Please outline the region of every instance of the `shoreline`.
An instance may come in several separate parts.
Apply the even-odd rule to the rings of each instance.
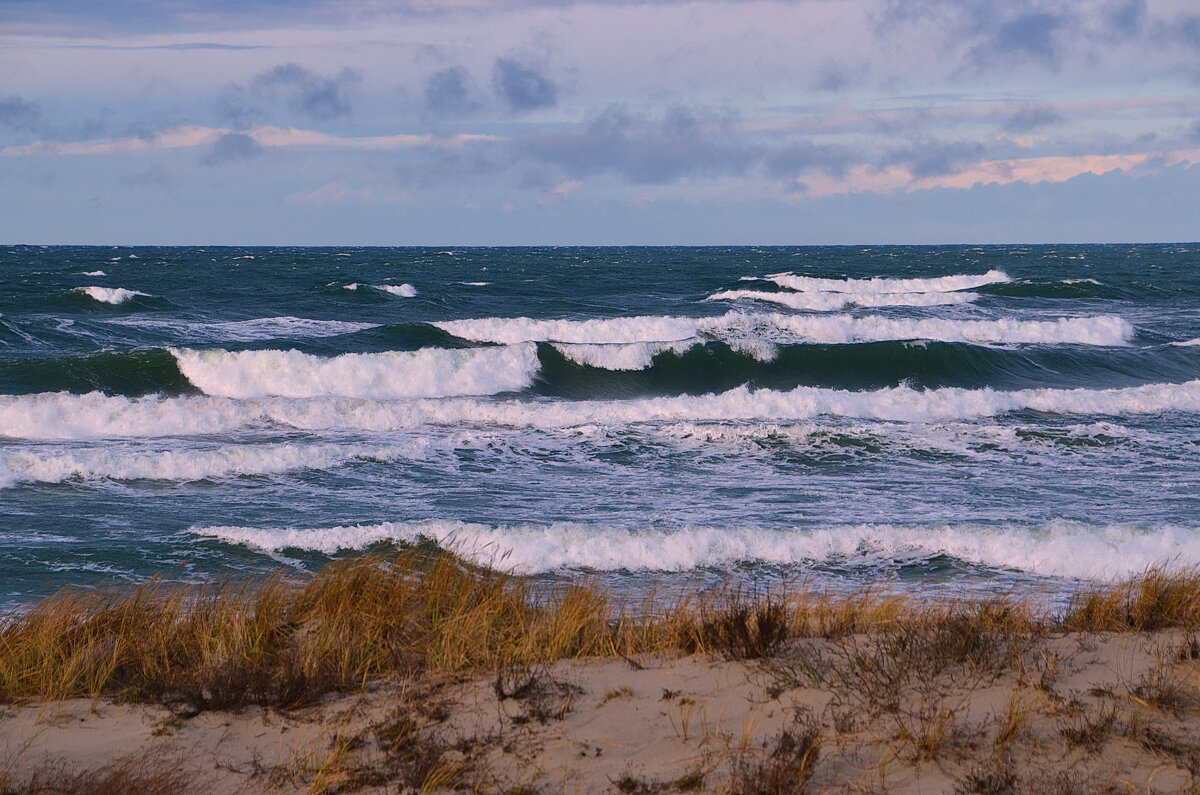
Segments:
[[[1200,783],[1200,569],[1160,569],[1082,594],[1057,615],[1037,610],[1015,597],[933,604],[866,592],[840,598],[782,591],[751,598],[733,591],[621,606],[587,580],[537,597],[526,580],[472,567],[451,555],[409,553],[390,559],[366,557],[338,564],[302,582],[277,576],[255,584],[176,588],[155,584],[108,594],[62,592],[0,628],[0,769],[0,791],[325,792],[463,791],[494,792],[926,792],[996,793],[1187,792]]]

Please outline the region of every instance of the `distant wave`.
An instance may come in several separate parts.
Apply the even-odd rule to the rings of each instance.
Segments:
[[[726,568],[738,563],[815,564],[854,567],[886,567],[945,555],[969,563],[1046,575],[1096,579],[1133,574],[1168,559],[1200,560],[1200,529],[1174,526],[1088,525],[1057,520],[1040,526],[920,525],[868,524],[770,530],[751,527],[683,527],[676,529],[629,529],[577,523],[490,525],[441,520],[428,520],[306,529],[221,526],[192,528],[193,533],[272,552],[299,549],[332,554],[342,550],[359,549],[384,541],[411,543],[429,540],[450,548],[475,563],[521,574],[580,569],[607,571],[686,571],[701,567]]]
[[[183,342],[251,341],[281,338],[306,338],[334,336],[378,327],[380,324],[332,320],[319,320],[286,316],[232,321],[205,322],[176,319],[142,318],[115,318],[106,322],[128,326],[151,329],[169,334],[176,340]]]
[[[949,292],[969,289],[995,283],[1012,281],[1007,274],[999,270],[991,270],[983,274],[966,274],[927,278],[886,278],[878,277],[866,279],[833,279],[798,275],[791,273],[781,273],[764,277],[785,288],[802,291],[847,293],[858,295],[875,294]]]
[[[399,285],[363,285],[359,283],[351,283],[343,286],[345,290],[355,291],[361,288],[367,288],[402,297],[414,297],[419,293],[413,285],[406,283]]]
[[[1123,345],[1133,338],[1134,330],[1130,322],[1115,316],[1072,317],[1053,320],[965,320],[934,318],[898,318],[844,315],[800,316],[771,313],[730,312],[717,317],[699,318],[656,316],[579,320],[537,320],[529,318],[483,318],[436,322],[431,324],[459,338],[478,342],[513,343],[532,341],[600,344],[642,342],[679,342],[705,333],[723,339],[757,336],[771,342],[836,344],[875,341],[916,339],[983,344],[1054,344]]]
[[[120,305],[136,297],[150,297],[149,294],[135,290],[116,287],[85,286],[74,288],[73,292],[84,294],[96,301],[114,305]]]
[[[859,294],[840,292],[797,292],[785,291],[767,292],[742,289],[721,291],[710,296],[705,300],[722,300],[727,301],[750,300],[780,304],[796,310],[825,311],[838,311],[852,306],[867,307],[904,306],[928,306],[970,303],[978,298],[978,294],[965,292],[889,293],[868,292]]]
[[[538,367],[535,345],[525,345],[464,349],[425,348],[417,351],[364,354],[350,353],[332,357],[319,357],[292,350],[265,350],[243,351],[171,349],[185,378],[207,395],[238,398],[339,396],[378,399],[393,399],[493,394],[527,387]]]
[[[615,426],[643,423],[714,421],[796,421],[825,416],[910,422],[944,421],[983,418],[1027,409],[1062,415],[1130,415],[1172,412],[1200,413],[1200,379],[1180,384],[1158,384],[1112,389],[1030,389],[1009,391],[954,388],[919,390],[904,386],[865,391],[802,387],[787,391],[739,387],[719,394],[618,400],[555,401],[447,399],[386,400],[322,397],[307,399],[274,398],[246,400],[199,396],[130,398],[100,394],[45,393],[36,395],[0,396],[0,437],[53,439],[129,437],[211,434],[266,424],[305,430],[337,429],[398,430],[433,425],[485,425],[524,428],[561,428],[595,424]],[[245,383],[231,378],[218,361],[212,379],[229,391],[264,389],[249,376]],[[328,380],[311,369],[291,390],[301,391],[310,383],[324,396]],[[253,367],[248,360],[235,363],[234,370],[248,371]],[[494,376],[481,376],[487,380],[480,388],[495,389]],[[433,389],[443,389],[442,381],[432,380]],[[412,391],[412,386],[399,386],[398,391]],[[311,366],[302,361],[298,370]],[[462,389],[451,380],[451,389]]]
[[[615,371],[631,371],[647,369],[653,365],[654,358],[663,352],[681,353],[702,342],[694,338],[672,342],[651,342],[590,344],[586,343],[554,343],[553,347],[567,359],[581,365]]]

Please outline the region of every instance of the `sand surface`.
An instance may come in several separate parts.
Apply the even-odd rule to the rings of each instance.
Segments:
[[[940,793],[945,792],[1196,792],[1200,761],[1200,646],[1177,633],[1053,635],[997,648],[986,645],[936,662],[934,647],[919,647],[913,660],[877,637],[793,641],[781,655],[768,660],[732,661],[701,657],[577,660],[487,674],[376,683],[360,693],[331,696],[323,704],[287,713],[258,708],[187,715],[156,706],[81,700],[3,708],[0,722],[0,785],[15,786],[49,764],[64,770],[105,769],[121,758],[183,766],[196,792],[325,791],[397,792],[413,789],[524,793],[731,791]]]

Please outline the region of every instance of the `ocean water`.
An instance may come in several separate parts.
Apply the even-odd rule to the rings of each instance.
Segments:
[[[320,566],[340,556],[417,544],[442,545],[487,565],[553,580],[586,572],[627,593],[662,586],[801,579],[834,590],[878,582],[899,590],[972,592],[1019,587],[1058,598],[1084,583],[1127,575],[1159,562],[1200,563],[1200,245],[700,248],[206,248],[0,247],[0,606],[24,603],[61,586],[137,581],[157,572],[182,582]]]

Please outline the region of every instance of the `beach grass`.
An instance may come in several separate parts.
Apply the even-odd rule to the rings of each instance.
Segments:
[[[833,596],[795,587],[757,595],[726,589],[656,601],[652,595],[634,604],[621,602],[590,578],[553,588],[468,563],[448,552],[413,549],[391,557],[366,556],[332,563],[312,576],[284,571],[262,580],[189,586],[153,580],[138,587],[90,590],[69,587],[6,619],[0,629],[0,701],[11,703],[85,696],[176,704],[190,710],[225,709],[254,704],[288,708],[314,703],[326,693],[356,689],[373,680],[397,674],[489,670],[563,659],[648,654],[701,654],[736,660],[772,657],[797,637],[843,638],[875,632],[885,639],[871,648],[882,659],[847,669],[872,674],[862,688],[886,693],[888,678],[902,679],[964,659],[1006,654],[1014,639],[1052,631],[1135,631],[1200,628],[1200,569],[1152,569],[1128,581],[1081,590],[1066,609],[1055,615],[1007,594],[986,600],[930,603],[871,591]]]

